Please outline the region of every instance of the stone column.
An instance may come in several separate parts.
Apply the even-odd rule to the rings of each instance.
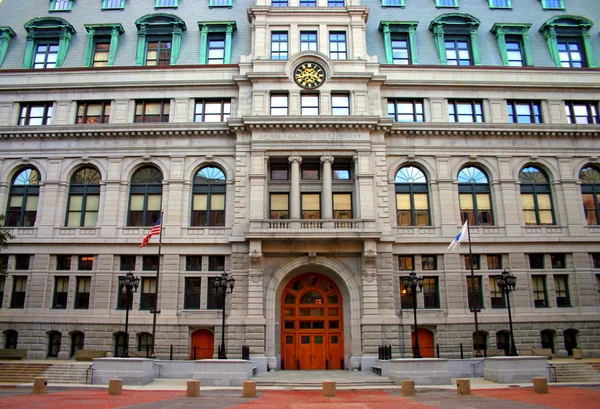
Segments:
[[[323,177],[322,196],[321,200],[323,205],[322,214],[322,219],[332,219],[333,215],[333,209],[332,186],[332,164],[335,159],[331,156],[321,156],[321,162],[323,162]]]
[[[302,157],[298,156],[290,156],[289,161],[291,164],[291,182],[290,205],[290,211],[291,219],[300,219],[300,165],[302,162]]]

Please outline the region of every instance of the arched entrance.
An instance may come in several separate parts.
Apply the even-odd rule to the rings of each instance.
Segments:
[[[344,352],[343,341],[343,306],[341,292],[332,280],[322,275],[314,273],[308,273],[295,278],[288,284],[283,292],[281,302],[281,365],[282,369],[342,369]]]
[[[433,334],[430,330],[423,328],[418,328],[419,348],[421,357],[426,358],[434,358],[434,351]],[[415,340],[415,333],[413,330],[412,335],[412,344],[414,350]]]
[[[199,359],[212,359],[214,355],[214,333],[207,329],[200,329],[193,332],[192,337],[192,344],[190,354],[190,358],[194,360]]]

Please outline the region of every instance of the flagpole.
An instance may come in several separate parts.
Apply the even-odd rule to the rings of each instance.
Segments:
[[[154,349],[155,347],[156,328],[157,314],[161,311],[158,311],[158,297],[159,281],[160,269],[161,255],[163,228],[163,223],[164,209],[161,209],[160,222],[160,231],[158,247],[158,260],[156,274],[155,298],[154,303],[153,315],[152,336],[152,341],[151,356],[155,357]]]
[[[466,219],[467,226],[469,249],[469,259],[472,293],[471,291],[472,301],[472,310],[474,314],[475,328],[476,340],[477,338],[476,347],[476,357],[481,357],[480,348],[478,322],[479,298],[474,297],[479,294],[475,292],[475,285],[473,263],[472,249],[471,240],[470,225],[468,215]]]

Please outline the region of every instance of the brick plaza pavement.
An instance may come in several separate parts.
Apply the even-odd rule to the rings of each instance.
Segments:
[[[550,387],[549,395],[535,394],[531,388],[482,389],[472,390],[473,396],[458,396],[455,391],[419,390],[415,397],[402,397],[400,390],[338,390],[336,398],[324,398],[320,391],[270,390],[259,392],[259,397],[254,399],[243,399],[239,390],[217,390],[201,391],[201,396],[197,398],[185,398],[185,391],[151,391],[125,390],[121,396],[109,396],[106,389],[50,390],[46,395],[31,395],[28,389],[0,389],[0,408],[37,409],[103,409],[122,408],[145,409],[339,409],[386,409],[390,408],[415,409],[536,409],[550,408],[565,409],[600,409],[600,387],[562,387]]]

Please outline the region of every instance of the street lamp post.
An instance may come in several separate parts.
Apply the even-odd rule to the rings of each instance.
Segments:
[[[509,272],[505,269],[500,275],[495,276],[496,282],[498,287],[502,293],[506,297],[509,320],[510,334],[510,356],[518,356],[515,344],[513,330],[513,329],[510,300],[510,292],[514,291],[516,284],[516,277]]]
[[[119,276],[119,293],[123,292],[123,288],[125,288],[126,294],[126,307],[125,330],[125,334],[124,338],[123,351],[121,357],[129,357],[128,350],[129,342],[128,325],[129,311],[133,292],[137,292],[138,286],[139,288],[140,278],[138,277],[134,277],[133,273],[130,271],[124,276]]]
[[[421,358],[418,336],[417,315],[417,292],[421,292],[423,287],[423,277],[418,276],[413,270],[408,276],[401,277],[405,289],[410,288],[413,296],[413,310],[415,333],[415,344],[413,350],[413,358]]]
[[[221,276],[216,278],[213,285],[217,294],[222,294],[222,331],[221,344],[219,348],[218,355],[218,359],[227,359],[225,345],[225,319],[226,297],[227,295],[232,293],[235,285],[235,279],[225,272],[221,274]]]

